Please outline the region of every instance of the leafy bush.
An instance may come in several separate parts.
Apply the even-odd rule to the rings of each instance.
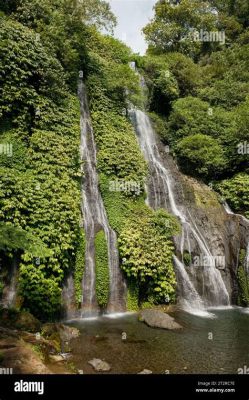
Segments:
[[[140,298],[147,298],[152,295],[156,303],[162,303],[174,300],[176,282],[172,260],[173,243],[169,238],[180,230],[178,224],[173,217],[168,215],[164,210],[160,210],[154,213],[148,211],[147,214],[140,213],[127,223],[119,238],[120,254],[122,261],[122,268],[127,276],[136,280],[140,290]]]
[[[212,178],[218,177],[224,169],[226,164],[226,161],[223,150],[221,146],[217,140],[213,138],[206,135],[198,134],[194,134],[196,135],[191,135],[179,141],[175,149],[177,156],[177,158],[183,170],[189,174],[193,175],[197,175],[201,176],[204,180]]]
[[[129,278],[127,281],[127,310],[130,311],[137,311],[139,308],[139,286],[137,280],[133,278]]]
[[[222,196],[228,203],[234,211],[240,213],[244,213],[249,219],[249,175],[244,173],[240,173],[229,179],[224,180],[216,185],[216,188]]]
[[[129,123],[125,118],[112,112],[107,113],[101,112],[94,112],[92,115],[96,141],[98,148],[98,170],[107,175],[114,175],[121,180],[129,181],[133,181],[140,185],[143,191],[143,184],[146,173],[146,164],[141,155],[135,136]]]
[[[79,236],[77,249],[75,262],[74,275],[75,298],[77,304],[81,304],[82,294],[83,296],[82,289],[82,281],[84,273],[85,263],[85,244],[86,246],[85,239],[85,235],[83,230],[80,230],[80,234]]]
[[[56,313],[59,313],[61,302],[61,289],[59,285],[60,281],[57,276],[51,275],[48,278],[48,272],[45,264],[40,264],[39,266],[30,264],[29,265],[21,264],[20,269],[20,279],[19,277],[20,290],[24,298],[23,307],[24,307],[33,314],[43,320],[51,319],[55,317]]]
[[[36,36],[34,32],[15,21],[1,18],[0,51],[0,117],[8,117],[11,115],[12,121],[18,126],[25,128],[31,129],[36,117],[36,113],[39,108],[40,104],[52,102],[58,105],[62,103],[65,97],[65,91],[64,76],[62,68],[57,59],[48,54],[46,50],[42,45],[40,41],[36,40]]]

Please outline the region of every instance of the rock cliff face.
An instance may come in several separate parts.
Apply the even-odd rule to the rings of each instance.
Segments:
[[[246,250],[249,242],[249,221],[244,217],[240,215],[227,212],[224,206],[219,200],[217,194],[208,186],[182,174],[171,156],[165,153],[164,147],[158,140],[158,146],[160,150],[165,167],[170,171],[172,178],[172,188],[178,207],[185,209],[207,244],[210,251],[215,260],[216,267],[220,272],[227,289],[232,304],[236,304],[238,293],[237,271],[239,254],[241,249]],[[204,263],[209,261],[200,255],[197,241],[190,234],[187,241],[182,244],[180,236],[175,238],[176,250],[180,258],[182,253],[188,254],[191,250],[191,255],[192,263],[186,267],[191,277],[201,296],[204,295],[203,280],[203,272],[200,266]],[[170,209],[170,203],[168,198],[167,201],[168,206]]]
[[[137,134],[138,141],[150,168],[150,173],[147,185],[147,202],[153,209],[164,208],[179,218],[182,228],[181,234],[174,238],[176,250],[175,262],[177,275],[179,300],[186,308],[203,308],[215,306],[224,306],[237,301],[238,287],[237,278],[238,258],[241,249],[247,249],[249,238],[249,221],[243,217],[227,211],[214,191],[208,186],[182,174],[175,162],[154,131],[150,121],[144,112],[134,109],[129,112]]]
[[[216,266],[219,270],[228,291],[231,303],[235,305],[238,295],[238,290],[237,273],[239,253],[241,249],[246,250],[249,239],[249,221],[239,215],[232,214],[228,214],[223,205],[219,202],[216,194],[209,187],[190,178],[184,176],[178,173],[178,178],[181,183],[183,196],[179,195],[179,201],[184,201],[185,207],[187,207],[195,224],[208,245],[211,253],[215,260]],[[200,293],[202,290],[202,277],[200,269],[198,269],[198,260],[195,264],[195,257],[198,257],[198,250],[196,242],[190,238],[190,246],[192,254],[192,261],[194,258],[194,266],[189,267],[189,271],[197,286]],[[180,251],[180,241],[176,239],[177,250]],[[200,262],[205,262],[205,260],[200,260]],[[184,250],[188,251],[185,246]]]

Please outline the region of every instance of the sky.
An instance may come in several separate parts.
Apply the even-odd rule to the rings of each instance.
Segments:
[[[147,45],[141,30],[149,21],[153,16],[153,7],[157,0],[108,0],[111,6],[113,12],[116,16],[118,20],[118,24],[115,30],[114,35],[119,39],[126,43],[134,52],[138,52],[142,55],[146,52]]]

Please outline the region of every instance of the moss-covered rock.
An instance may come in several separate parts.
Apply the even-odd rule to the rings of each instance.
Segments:
[[[16,309],[12,308],[10,309],[1,309],[0,312],[0,325],[13,328],[14,329],[18,329],[23,331],[32,332],[38,332],[41,328],[41,322],[37,319],[30,313],[26,311],[20,311]]]
[[[31,332],[37,332],[40,330],[41,326],[41,322],[35,318],[32,314],[26,311],[21,311],[18,315],[16,320],[15,323],[16,328],[21,330],[25,330]]]

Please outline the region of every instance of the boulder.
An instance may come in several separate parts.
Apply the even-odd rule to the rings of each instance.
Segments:
[[[174,318],[163,312],[158,310],[148,309],[141,311],[140,315],[139,316],[139,320],[146,323],[149,326],[155,328],[159,328],[171,330],[178,329],[182,329],[181,325],[176,322]]]
[[[0,309],[0,325],[4,326],[5,328],[16,329],[28,332],[37,332],[41,329],[41,324],[39,320],[35,318],[32,314],[26,311],[20,311],[16,309],[10,308],[9,309],[5,308],[6,309]]]
[[[73,339],[78,337],[80,333],[78,329],[73,327],[68,326],[60,323],[47,323],[43,325],[42,330],[42,336],[47,339],[51,341],[55,344],[56,347],[58,352],[69,352],[71,351],[70,346],[70,341]]]
[[[144,370],[138,373],[139,374],[152,374],[152,371],[147,369],[144,369]]]
[[[22,330],[30,332],[37,332],[40,330],[41,326],[41,325],[40,321],[36,319],[33,315],[26,311],[21,311],[18,315],[16,320],[15,323],[16,328]]]
[[[49,358],[51,362],[55,362],[55,363],[64,361],[64,359],[62,355],[49,355]]]
[[[43,336],[47,337],[48,338],[53,335],[58,334],[60,338],[63,342],[68,342],[73,339],[78,337],[79,335],[79,330],[76,328],[65,325],[61,323],[45,323],[42,328]]]
[[[110,371],[111,367],[108,363],[100,359],[98,359],[94,358],[88,362],[96,371]]]

